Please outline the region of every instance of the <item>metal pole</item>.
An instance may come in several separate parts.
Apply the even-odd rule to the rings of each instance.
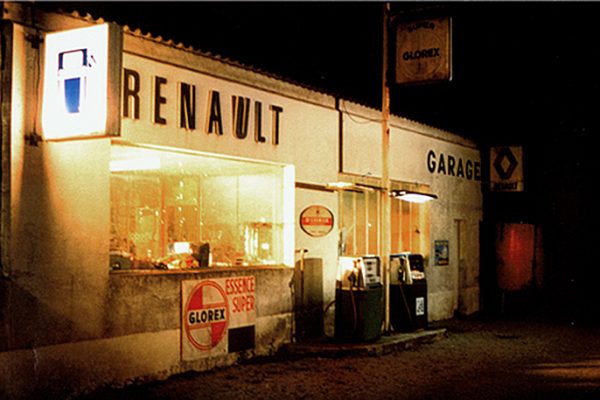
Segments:
[[[390,333],[390,280],[391,276],[390,269],[391,228],[390,223],[391,219],[390,202],[389,155],[390,129],[389,130],[390,108],[390,94],[387,80],[388,70],[388,29],[390,4],[386,2],[383,6],[383,54],[382,59],[383,63],[382,68],[382,167],[382,184],[383,188],[382,203],[382,244],[381,249],[382,265],[384,276],[384,301],[385,305],[384,324],[384,333]]]

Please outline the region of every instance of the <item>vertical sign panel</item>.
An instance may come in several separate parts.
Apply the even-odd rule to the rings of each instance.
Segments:
[[[46,34],[45,41],[44,72],[44,86],[42,110],[42,127],[44,138],[48,140],[95,136],[118,135],[120,126],[119,117],[119,110],[122,39],[120,27],[113,24],[102,24],[89,27]]]
[[[502,146],[500,147],[492,147],[490,150],[490,175],[491,191],[498,192],[520,192],[524,190],[523,161],[522,147],[518,146]]]

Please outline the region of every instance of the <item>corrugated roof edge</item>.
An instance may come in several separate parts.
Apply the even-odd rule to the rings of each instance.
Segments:
[[[154,36],[150,33],[143,34],[140,29],[133,30],[128,25],[124,25],[124,31],[155,42],[206,57],[243,69],[297,86],[318,93],[330,96],[346,102],[352,103],[362,108],[362,109],[381,113],[381,110],[364,103],[357,99],[344,97],[336,93],[321,89],[305,83],[286,77],[224,57],[197,49],[192,46],[187,46],[181,42],[176,43],[172,40],[166,40],[159,36]],[[404,117],[396,115],[392,115],[392,125],[399,127],[401,121],[414,125],[410,128],[420,133],[424,133],[416,127],[420,127],[437,132],[429,135],[435,138],[449,140],[440,136],[447,135],[455,138],[448,141],[476,148],[476,144],[473,141],[462,136],[427,124]]]
[[[235,60],[188,46],[182,43],[177,43],[171,40],[166,40],[159,36],[154,36],[150,33],[144,33],[139,29],[133,29],[126,25],[123,28],[124,33],[130,35],[135,38],[164,46],[167,48],[185,52],[193,56],[201,57],[206,60],[230,67],[229,73],[225,72],[222,68],[210,68],[207,62],[204,66],[205,69],[198,69],[198,71],[210,74],[224,79],[231,80],[241,79],[239,82],[265,90],[276,92],[272,85],[273,81],[281,83],[280,89],[289,91],[289,93],[284,92],[279,94],[286,96],[301,99],[302,95],[297,94],[293,89],[303,91],[306,101],[319,104],[328,107],[333,108],[335,103],[335,95],[326,91],[294,80],[283,76],[248,65],[242,63]],[[236,70],[255,75],[254,77],[244,76],[245,75],[231,72]],[[138,50],[134,50],[130,47],[131,53],[145,56]],[[265,84],[264,79],[271,80],[271,85]],[[199,65],[189,66],[194,69]],[[127,53],[127,45],[123,48]],[[263,80],[256,78],[261,76]],[[263,81],[261,85],[258,81]]]
[[[276,74],[215,54],[196,49],[192,46],[187,46],[182,43],[176,43],[172,40],[164,40],[161,35],[157,37],[149,33],[143,34],[140,29],[132,30],[128,25],[124,25],[124,31],[160,44],[170,46],[182,50],[191,52],[221,62],[262,75],[321,94],[334,97],[349,104],[354,104],[363,110],[372,113],[381,113],[381,110],[361,102],[360,100],[347,98],[337,94]],[[404,117],[396,115],[392,115],[391,124],[396,127],[414,131],[434,138],[469,147],[478,147],[475,142],[463,136],[417,121]],[[400,124],[407,123],[411,125],[410,127]],[[362,116],[368,119],[373,119],[364,115]],[[426,132],[418,128],[425,128]]]
[[[35,14],[31,11],[34,4],[15,2],[6,2],[3,12],[3,18],[27,26],[48,31],[52,31],[60,29],[72,29],[90,24],[100,24],[113,21],[106,20],[102,17],[95,17],[88,13],[83,14],[76,10],[68,12],[61,9],[53,10],[35,9]],[[150,32],[143,33],[140,28],[133,28],[128,25],[117,24],[123,28],[124,33],[166,46],[191,53],[208,59],[282,82],[314,93],[319,95],[331,97],[330,103],[333,104],[337,95],[316,87],[249,65],[240,62],[217,54],[200,50],[188,45],[155,35]],[[70,22],[64,21],[60,23],[50,16],[51,14],[70,19]]]
[[[130,28],[127,24],[123,26],[124,32],[165,45],[177,48],[177,49],[189,52],[240,68],[248,70],[255,73],[263,75],[319,93],[334,96],[333,94],[321,89],[299,81],[294,80],[248,64],[243,63],[233,59],[209,52],[198,49],[191,46],[187,46],[181,42],[177,43],[170,39],[165,39],[161,36],[153,36],[152,33],[148,33],[144,34],[139,28],[135,29]]]
[[[353,105],[355,115],[368,119],[380,120],[381,110],[363,103],[359,100],[345,97],[286,77],[215,54],[197,49],[192,46],[188,46],[181,42],[177,43],[171,39],[165,39],[161,36],[156,36],[149,32],[144,34],[139,28],[133,29],[127,25],[121,25],[125,33],[166,46],[191,53],[244,70],[289,84],[318,94],[332,97]],[[463,136],[417,121],[396,115],[392,115],[391,121],[392,127],[402,128],[442,140],[465,146],[476,148],[478,147],[476,142]],[[99,24],[113,21],[107,21],[101,17],[95,18],[89,13],[83,15],[77,11],[69,12],[59,10],[54,12],[61,15],[90,23]],[[360,111],[375,116],[361,115]],[[401,123],[407,123],[411,125],[407,127]],[[13,5],[20,4],[8,2]]]
[[[140,29],[132,30],[128,25],[124,25],[124,31],[155,42],[182,50],[191,52],[221,62],[262,75],[321,94],[334,97],[342,101],[357,105],[365,111],[372,113],[381,113],[381,109],[378,109],[362,102],[360,100],[344,97],[336,93],[331,92],[276,74],[215,54],[196,49],[192,46],[187,46],[182,43],[176,43],[172,40],[165,40],[160,36],[156,37],[149,33],[143,34]],[[391,122],[393,126],[410,130],[432,137],[454,143],[470,147],[477,147],[477,144],[472,140],[458,134],[441,129],[428,124],[397,115],[392,115]],[[401,123],[407,123],[411,125],[409,128]],[[425,132],[418,128],[425,128]]]
[[[479,148],[477,142],[464,136],[417,121],[404,117],[396,115],[391,115],[390,122],[390,126],[393,128],[410,131],[451,143],[467,147],[475,148]],[[341,108],[347,114],[351,114],[361,118],[375,122],[382,122],[382,113],[381,109],[377,109],[351,100],[339,98],[343,102]]]

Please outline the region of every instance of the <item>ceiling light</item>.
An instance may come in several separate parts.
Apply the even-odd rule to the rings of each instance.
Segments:
[[[350,182],[345,182],[340,181],[336,182],[328,183],[326,186],[331,189],[335,189],[340,190],[353,188],[354,186],[354,184]]]
[[[378,189],[378,188],[372,186],[366,185],[359,183],[354,183],[342,181],[337,181],[339,182],[334,182],[326,184],[326,188],[332,190],[340,190],[363,191],[374,191]]]
[[[417,203],[424,203],[438,198],[437,195],[433,194],[424,193],[404,190],[394,190],[390,192],[392,197],[408,202]]]

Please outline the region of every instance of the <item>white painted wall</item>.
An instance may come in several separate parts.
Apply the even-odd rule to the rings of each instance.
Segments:
[[[464,177],[457,176],[458,160],[462,160],[464,170],[468,159],[472,164],[481,162],[480,153],[475,144],[456,135],[400,118],[392,117],[391,121],[390,154],[390,180],[427,185],[439,198],[431,203],[430,235],[428,239],[432,253],[434,240],[449,240],[450,250],[450,264],[446,266],[435,266],[431,256],[426,270],[428,282],[428,311],[430,320],[438,320],[453,317],[455,309],[468,315],[479,310],[479,223],[482,218],[481,180],[468,179],[463,169]],[[352,103],[342,102],[344,112],[343,161],[344,172],[361,176],[381,177],[381,113]],[[438,164],[432,173],[428,165],[428,154],[432,149],[435,153],[439,164],[440,154],[444,154],[445,170],[440,170]],[[458,257],[457,219],[461,221],[461,257]],[[450,175],[448,169],[448,154],[455,158],[454,176]]]
[[[338,147],[337,114],[328,104],[318,105],[216,77],[178,66],[161,63],[134,55],[124,53],[124,67],[139,72],[141,84],[140,95],[141,105],[140,120],[123,118],[121,138],[125,141],[194,150],[223,155],[294,165],[296,170],[296,180],[302,182],[332,182],[337,178],[337,155]],[[249,126],[249,136],[243,140],[235,137],[232,130],[232,99],[233,95],[247,97],[262,104],[262,133],[267,139],[266,143],[254,142],[254,110],[252,104]],[[196,130],[190,131],[178,127],[178,81],[196,85],[198,126]],[[206,124],[209,93],[212,89],[219,92],[224,134],[220,136],[206,131]],[[152,123],[154,100],[152,83],[155,76],[165,77],[168,81],[161,94],[167,99],[162,114],[167,120],[166,126]],[[279,145],[272,144],[272,113],[269,109],[270,104],[283,108],[279,116]],[[179,60],[170,60],[174,65]]]
[[[25,292],[40,302],[39,312],[51,313],[66,324],[60,328],[70,331],[53,334],[54,338],[64,336],[86,337],[97,335],[101,330],[108,258],[107,247],[109,224],[109,183],[108,179],[109,141],[105,139],[54,143],[42,142],[36,146],[25,144],[24,136],[35,131],[34,118],[38,104],[29,93],[36,93],[35,67],[38,55],[24,39],[27,33],[21,26],[15,26],[13,78],[13,113],[11,136],[12,143],[11,166],[11,275]],[[38,329],[45,328],[42,319]]]
[[[335,286],[337,271],[337,267],[339,224],[338,195],[334,192],[330,192],[302,189],[296,189],[296,213],[297,219],[295,232],[297,249],[304,248],[309,250],[304,257],[311,258],[321,258],[323,261],[323,300],[324,306],[331,302],[335,297]],[[334,216],[334,226],[332,231],[324,237],[312,237],[302,230],[298,221],[300,213],[307,207],[313,205],[321,205],[326,207],[331,210]],[[332,329],[333,325],[333,312],[328,312],[325,316],[325,320],[326,330],[329,330],[329,334],[333,335]],[[300,259],[298,254],[295,259]]]

